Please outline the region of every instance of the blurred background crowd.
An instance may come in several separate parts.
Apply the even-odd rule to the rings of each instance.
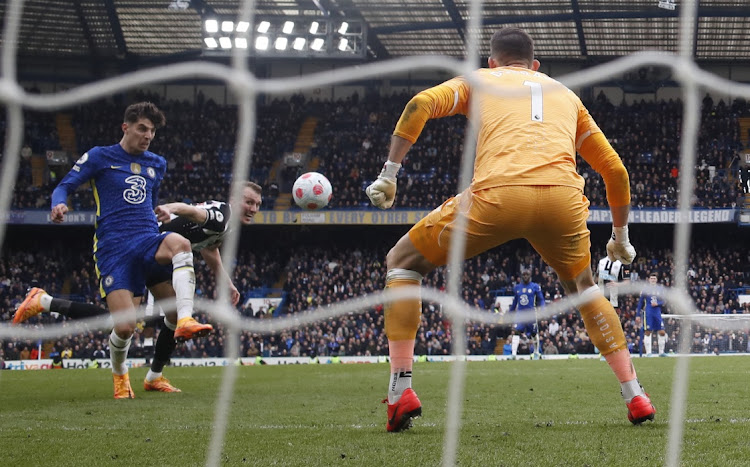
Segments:
[[[386,99],[379,96],[353,97],[331,102],[310,101],[301,96],[258,104],[257,129],[249,178],[265,187],[265,208],[272,208],[279,192],[288,192],[298,175],[312,168],[327,176],[337,191],[329,206],[334,209],[362,209],[370,207],[363,190],[378,174],[386,154],[392,131],[409,95],[401,92]],[[139,94],[134,100],[153,100],[167,114],[167,126],[158,133],[150,149],[168,159],[168,169],[160,194],[164,200],[194,202],[216,197],[224,199],[230,182],[236,134],[237,110],[232,106],[220,106],[209,100],[199,99],[192,104],[176,101],[161,102],[157,95]],[[633,206],[644,208],[674,208],[677,202],[682,104],[679,100],[613,105],[601,93],[589,106],[589,110],[620,155],[630,174]],[[705,97],[702,108],[697,161],[692,174],[697,182],[693,205],[700,208],[720,208],[735,207],[742,192],[738,175],[739,152],[742,148],[739,119],[750,114],[745,100],[736,100],[730,104]],[[459,116],[429,121],[418,142],[409,153],[399,176],[399,190],[395,208],[430,209],[456,193],[466,120]],[[74,135],[76,148],[80,153],[94,146],[113,144],[120,140],[123,103],[101,102],[76,108],[72,113],[69,129]],[[46,167],[42,176],[34,177],[29,156],[23,159],[13,199],[13,209],[47,208],[52,190],[73,164],[75,155],[65,167]],[[47,150],[63,149],[55,116],[47,113],[26,112],[25,144],[28,154],[44,155]],[[586,181],[586,194],[593,207],[606,207],[606,192],[601,178],[579,157],[579,171]],[[72,200],[73,207],[80,210],[93,209],[93,197],[82,188]],[[306,165],[284,164],[284,156],[305,147]],[[311,135],[300,131],[309,119]],[[289,200],[281,209],[295,208]],[[227,187],[217,192],[217,185]]]
[[[233,277],[242,297],[237,309],[244,318],[264,321],[285,315],[318,313],[335,303],[382,290],[386,271],[384,260],[388,247],[402,233],[403,228],[372,229],[367,227],[303,229],[283,235],[275,228],[249,226],[242,232],[241,247]],[[52,295],[101,304],[87,237],[68,232],[57,246],[34,247],[27,233],[11,234],[0,267],[0,319],[7,324],[30,286],[41,286]],[[243,357],[347,355],[387,355],[387,340],[383,332],[383,306],[377,306],[268,336],[246,332],[241,335]],[[750,314],[750,302],[740,306],[739,295],[750,292],[747,274],[750,256],[740,230],[725,234],[721,247],[714,246],[715,231],[709,228],[696,230],[688,270],[689,293],[698,312],[720,315]],[[462,299],[469,305],[499,318],[509,310],[496,297],[510,296],[523,268],[531,268],[533,281],[539,283],[548,304],[564,298],[564,292],[555,275],[525,241],[514,241],[466,262],[462,276]],[[578,313],[573,309],[539,321],[541,352],[571,354],[595,353]],[[639,255],[630,272],[633,280],[645,280],[650,273],[657,272],[663,285],[671,285],[673,254],[666,241],[654,242],[653,237],[669,237],[666,227],[634,227],[633,240]],[[70,357],[89,358],[101,349],[107,355],[107,331],[95,331],[46,342],[15,340],[3,342],[3,357],[8,360],[30,355],[41,345],[48,352],[65,352]],[[425,301],[416,347],[417,355],[443,355],[451,353],[451,324],[441,304]],[[691,350],[695,352],[748,352],[749,320],[734,333],[698,326],[693,331],[698,338]],[[503,354],[510,327],[493,324],[467,323],[466,340],[469,354]],[[175,357],[222,357],[225,334],[220,324],[214,335],[179,345]],[[636,311],[638,295],[621,295],[618,311],[632,352],[639,352],[641,317]],[[196,296],[214,299],[215,287],[213,276],[198,259]],[[686,322],[675,318],[664,318],[669,338],[667,351],[677,350],[680,330]],[[598,227],[592,239],[594,268],[603,255],[608,232]],[[424,285],[442,291],[446,290],[446,268],[439,268],[424,279]],[[150,357],[143,331],[138,329],[130,355]],[[28,326],[43,326],[50,323],[70,323],[62,317],[45,313],[31,320]],[[252,307],[250,297],[278,296],[280,304]],[[520,354],[533,352],[536,345],[534,339],[522,339]],[[197,313],[200,321],[215,323],[209,309]],[[679,313],[668,306],[664,313]]]
[[[378,96],[354,96],[334,102],[310,101],[299,95],[258,104],[258,124],[249,178],[264,186],[264,209],[291,209],[290,198],[282,196],[301,172],[313,169],[326,174],[334,188],[333,209],[370,209],[363,189],[379,174],[395,122],[410,96],[402,92],[385,99]],[[246,319],[265,320],[284,315],[316,312],[338,302],[383,289],[386,251],[410,226],[357,227],[251,226],[243,228],[233,280],[243,296],[237,309]],[[236,109],[199,98],[194,103],[160,102],[158,96],[142,94],[134,100],[153,100],[167,113],[167,127],[159,131],[151,149],[168,159],[168,171],[160,192],[162,201],[200,202],[209,199],[227,200],[236,138]],[[677,206],[682,105],[679,101],[612,105],[602,94],[586,104],[630,171],[633,207],[661,209]],[[91,253],[92,228],[10,226],[0,261],[0,322],[8,323],[30,286],[41,286],[52,295],[101,304]],[[698,311],[717,315],[750,313],[750,304],[739,305],[739,295],[750,293],[750,254],[745,233],[734,224],[706,224],[694,228],[688,274],[689,292]],[[242,356],[388,355],[381,306],[271,335],[241,334]],[[742,191],[737,175],[738,155],[742,148],[738,119],[749,112],[745,101],[716,102],[707,95],[702,106],[697,165],[691,171],[696,180],[694,208],[730,208],[738,205]],[[458,167],[463,148],[464,118],[430,121],[403,165],[395,208],[432,209],[457,191]],[[525,241],[515,241],[465,262],[462,278],[462,298],[469,305],[499,316],[506,312],[496,298],[511,295],[523,267],[531,268],[533,281],[539,283],[548,303],[565,296],[556,276]],[[73,163],[73,156],[66,167],[45,166],[41,172],[32,165],[32,157],[63,146],[54,115],[26,111],[23,158],[13,197],[13,209],[49,209],[51,192]],[[58,352],[69,358],[107,358],[107,331],[93,331],[50,341],[6,340],[0,344],[0,359],[11,360]],[[669,286],[673,276],[672,226],[637,225],[630,230],[639,255],[632,269],[633,280],[644,280],[650,272],[658,272],[662,284]],[[121,137],[122,102],[99,102],[74,109],[70,122],[78,149],[116,143]],[[539,322],[541,352],[549,354],[594,353],[578,313],[572,309]],[[417,355],[443,355],[451,352],[451,324],[440,304],[425,301],[416,347]],[[698,353],[749,351],[748,327],[730,333],[696,326],[691,350]],[[509,330],[506,326],[468,323],[465,337],[469,354],[502,354]],[[219,324],[214,335],[179,345],[175,357],[222,357],[225,333]],[[640,348],[640,318],[636,312],[637,296],[623,296],[618,310],[632,352]],[[607,207],[603,180],[579,157],[579,171],[586,181],[585,192],[593,207]],[[299,149],[302,126],[313,121],[306,165],[285,166],[283,156]],[[214,277],[198,259],[196,295],[214,298]],[[603,257],[609,226],[592,226],[592,267]],[[668,351],[676,349],[683,320],[667,318]],[[85,187],[70,200],[74,210],[92,210],[93,198]],[[445,291],[445,268],[440,268],[425,278],[424,285]],[[150,356],[143,333],[138,330],[129,355]],[[254,297],[280,298],[280,304],[256,310],[248,299]],[[63,317],[45,314],[31,320],[29,327],[65,321]],[[535,341],[522,339],[520,353],[534,352]],[[199,313],[200,320],[212,321],[210,309]]]

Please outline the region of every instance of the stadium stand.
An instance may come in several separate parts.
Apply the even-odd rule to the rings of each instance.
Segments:
[[[336,195],[328,206],[332,209],[371,209],[363,190],[379,169],[380,155],[389,143],[391,130],[409,95],[402,93],[384,99],[379,96],[354,96],[331,102],[311,101],[300,95],[259,104],[257,134],[250,177],[266,189],[265,205],[272,208],[279,193],[287,193],[298,175],[312,168],[310,164],[284,164],[284,155],[294,153],[299,132],[306,118],[315,118],[316,124],[307,146],[306,161],[315,161],[315,169],[327,175],[336,189]],[[236,108],[200,98],[194,103],[175,101],[162,102],[158,95],[139,93],[133,97],[137,100],[150,99],[158,103],[169,117],[167,125],[153,142],[153,150],[167,157],[170,165],[160,195],[166,200],[187,202],[227,196],[216,190],[216,179],[230,183],[236,123]],[[682,103],[678,100],[614,105],[601,93],[589,106],[592,113],[619,152],[630,172],[633,206],[643,208],[674,208],[676,204]],[[700,208],[733,208],[741,204],[738,165],[742,145],[739,121],[749,113],[745,100],[737,99],[730,104],[705,97],[702,110],[694,206]],[[463,146],[464,117],[429,121],[422,136],[405,163],[396,208],[430,209],[457,191],[458,165]],[[101,101],[76,108],[70,117],[79,152],[102,142],[117,140],[120,103]],[[13,202],[13,209],[46,209],[52,189],[78,156],[72,155],[64,166],[48,166],[39,173],[32,166],[40,158],[30,157],[23,160]],[[27,112],[26,142],[34,155],[61,148],[54,117],[46,114]],[[593,207],[607,207],[603,182],[587,164],[579,158],[579,171],[586,180],[586,193]],[[92,197],[81,190],[71,202],[75,210],[92,210]],[[296,209],[289,197],[287,208]]]
[[[384,262],[388,243],[401,232],[396,226],[375,231],[363,227],[344,229],[307,227],[283,233],[273,227],[257,226],[243,230],[234,281],[243,296],[237,309],[245,316],[260,320],[297,313],[314,313],[316,309],[383,288]],[[59,232],[59,246],[46,245],[37,240],[50,231],[20,227],[10,228],[0,265],[0,319],[7,322],[31,285],[40,285],[53,294],[99,303],[88,241],[74,227]],[[362,355],[387,355],[387,341],[382,333],[382,308],[376,308],[268,336],[246,333],[241,336],[242,355],[248,357]],[[742,230],[736,227],[725,230],[721,247],[715,245],[716,226],[697,226],[690,259],[689,288],[697,309],[709,314],[750,314],[750,304],[739,305],[738,294],[750,293],[750,253],[743,246]],[[548,302],[560,299],[564,293],[555,276],[525,242],[516,241],[468,261],[463,274],[463,300],[480,309],[501,311],[495,297],[512,295],[512,286],[519,280],[521,265],[532,268],[532,280],[540,284]],[[641,280],[654,270],[667,277],[673,268],[669,226],[640,226],[632,230],[639,254],[632,270]],[[555,317],[559,330],[547,320],[539,322],[544,352],[566,354],[595,353],[578,314],[572,309]],[[438,303],[424,303],[416,354],[445,355],[450,353],[451,328]],[[693,331],[698,334],[693,352],[749,352],[749,331],[726,333],[698,326]],[[89,358],[101,347],[106,353],[107,333],[92,332],[43,343],[43,353],[68,351],[73,358]],[[467,346],[469,354],[502,354],[507,328],[472,323],[467,329]],[[220,328],[216,335],[179,345],[174,357],[222,357],[224,338]],[[640,343],[636,311],[637,297],[622,297],[619,312],[631,348],[636,352]],[[257,311],[248,306],[248,297],[268,295],[281,283],[281,305]],[[211,275],[202,263],[196,267],[198,296],[212,298],[215,293]],[[38,342],[6,341],[0,346],[5,360],[38,347]],[[602,254],[608,232],[600,228],[593,228],[594,261]],[[680,322],[668,318],[665,323],[669,335],[668,352],[676,348]],[[425,285],[444,290],[445,270],[441,268],[425,278]],[[131,350],[131,357],[146,357],[143,335],[138,332]],[[64,320],[45,314],[29,322],[33,326]],[[533,351],[533,341],[523,341],[519,353]],[[203,313],[200,320],[210,319]]]
[[[355,95],[335,101],[309,100],[300,95],[258,103],[258,127],[250,177],[264,186],[264,208],[297,208],[283,196],[300,173],[313,168],[326,174],[335,188],[332,209],[372,209],[362,191],[376,173],[397,117],[410,95],[402,92],[385,99],[375,95]],[[314,248],[296,247],[300,233],[263,233],[256,226],[243,236],[234,279],[243,296],[238,311],[261,320],[284,314],[307,313],[345,299],[382,290],[386,247],[382,235],[373,236],[364,248],[361,242],[345,249],[347,233],[333,230],[319,236]],[[157,101],[168,116],[168,124],[153,143],[153,149],[169,159],[168,173],[160,193],[163,200],[191,202],[207,199],[226,199],[235,143],[236,107],[219,105],[199,93],[194,102],[165,101],[155,94],[137,93],[133,99]],[[676,207],[682,103],[676,100],[613,105],[602,92],[587,105],[629,168],[634,207],[672,208]],[[0,267],[0,319],[7,322],[28,288],[38,284],[53,294],[101,304],[88,242],[56,230],[65,239],[65,247],[40,247],[35,239],[51,232],[12,226]],[[716,102],[707,94],[702,105],[694,206],[702,208],[736,208],[740,190],[736,167],[742,148],[740,123],[750,112],[744,99]],[[387,355],[387,341],[382,333],[382,309],[376,309],[271,336],[242,334],[242,356]],[[404,166],[396,208],[431,208],[456,191],[465,120],[461,117],[430,121]],[[729,314],[750,313],[750,306],[738,304],[738,295],[750,288],[748,249],[731,247],[741,241],[734,225],[721,248],[711,245],[709,232],[691,253],[689,288],[697,308],[704,313]],[[555,276],[527,244],[513,243],[467,262],[463,275],[463,299],[478,308],[497,311],[496,296],[510,296],[522,264],[532,267],[534,281],[540,284],[548,302],[563,297],[562,288]],[[39,155],[65,147],[77,150],[117,139],[118,114],[123,104],[115,100],[90,103],[58,116],[26,111],[25,144],[28,154]],[[13,198],[13,209],[48,209],[50,193],[76,156],[71,154],[66,167],[39,163],[39,157],[24,157]],[[547,319],[539,322],[544,352],[569,354],[595,352],[574,310],[557,318],[551,331]],[[451,330],[438,304],[425,303],[416,354],[450,354]],[[654,270],[667,278],[673,266],[669,244],[657,245],[636,240],[639,256],[632,272],[641,279]],[[693,352],[748,350],[748,333],[717,333],[698,327]],[[45,352],[66,350],[71,357],[88,358],[99,348],[106,352],[107,338],[99,331],[46,343]],[[473,324],[466,329],[469,354],[502,353],[507,329]],[[221,357],[223,342],[221,330],[217,335],[178,346],[176,357]],[[620,307],[621,319],[632,350],[640,348],[635,297],[625,297]],[[592,207],[607,205],[602,179],[579,158],[578,163]],[[29,342],[12,341],[1,343],[0,358],[10,359],[38,347]],[[214,297],[212,277],[203,264],[197,268],[197,296]],[[249,297],[281,296],[283,302],[271,311],[253,309]],[[71,203],[75,210],[92,210],[92,195],[79,190]],[[425,285],[444,290],[443,268],[425,278]],[[674,350],[680,323],[668,318],[669,350]],[[139,333],[130,356],[144,356],[143,337]],[[34,326],[64,319],[46,315],[31,322]],[[303,152],[297,163],[285,164],[284,155]],[[533,350],[534,342],[523,342],[521,352]]]
[[[380,155],[408,94],[399,93],[386,100],[371,94],[326,102],[307,100],[300,95],[259,104],[258,125],[251,176],[265,187],[264,206],[273,207],[278,194],[287,191],[298,174],[312,166],[327,174],[336,190],[331,209],[370,209],[362,189],[379,169]],[[371,238],[367,248],[347,244],[345,232],[317,234],[329,240],[314,247],[276,248],[272,245],[296,245],[300,233],[260,233],[257,227],[243,237],[234,280],[244,296],[238,308],[243,315],[263,319],[284,314],[303,313],[382,288],[386,247],[382,238]],[[199,95],[193,103],[174,101],[160,102],[170,119],[152,146],[169,159],[168,175],[160,191],[163,199],[189,202],[227,196],[217,186],[229,186],[235,138],[236,107],[219,105]],[[587,105],[630,169],[634,207],[675,208],[682,103],[678,101],[640,102],[615,106],[602,93]],[[13,226],[0,265],[0,319],[7,321],[29,287],[38,284],[53,294],[100,304],[88,243],[62,232],[66,247],[44,247],[32,240],[50,232]],[[694,206],[706,208],[736,207],[740,191],[735,169],[741,149],[740,120],[749,116],[745,100],[715,103],[708,94],[703,102]],[[243,356],[386,355],[388,342],[382,334],[382,309],[376,309],[271,336],[241,335]],[[465,120],[457,118],[429,122],[403,173],[397,208],[430,208],[455,193]],[[750,313],[749,305],[739,306],[738,295],[750,288],[748,250],[731,247],[739,235],[732,226],[721,249],[704,240],[691,253],[689,288],[697,308],[706,313],[727,314]],[[539,283],[549,302],[564,296],[555,276],[528,245],[513,243],[467,262],[464,274],[463,300],[481,309],[498,311],[495,297],[511,295],[521,264],[532,267],[534,281]],[[115,139],[120,103],[100,101],[76,108],[69,116],[26,112],[25,144],[29,153],[37,155],[74,144],[57,133],[66,121],[78,150]],[[13,200],[13,209],[48,209],[50,193],[68,167],[41,167],[29,156],[23,160]],[[557,318],[551,331],[547,320],[539,323],[545,353],[593,353],[578,314],[572,311]],[[449,354],[451,332],[438,304],[425,303],[416,354]],[[667,278],[673,266],[669,246],[640,243],[633,274],[641,279],[654,270]],[[77,358],[90,358],[98,348],[106,351],[107,338],[100,331],[46,343],[45,353],[55,350]],[[693,352],[748,350],[748,332],[724,334],[698,328]],[[474,324],[467,329],[468,352],[474,354],[501,353],[506,329]],[[210,357],[222,355],[223,336],[219,334],[178,347],[177,357]],[[586,180],[586,193],[593,206],[607,206],[602,180],[579,158],[579,171]],[[634,297],[626,297],[619,309],[631,349],[639,347]],[[1,343],[0,358],[10,359],[37,347],[33,343],[13,341]],[[212,277],[203,265],[197,269],[197,296],[214,297]],[[272,310],[254,310],[246,298],[279,295],[283,302]],[[93,206],[89,193],[78,192],[71,203],[75,210],[90,210]],[[307,150],[305,163],[284,167],[283,154]],[[444,289],[443,268],[425,278],[425,285]],[[670,336],[669,350],[674,349],[679,326],[673,319],[666,322]],[[143,356],[143,338],[139,333],[130,356]],[[46,315],[31,322],[34,326],[61,319]],[[134,99],[160,101],[158,95],[138,93]],[[305,145],[298,143],[305,120]],[[522,342],[522,353],[534,342]]]

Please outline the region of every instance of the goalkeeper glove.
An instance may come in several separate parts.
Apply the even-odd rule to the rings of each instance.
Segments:
[[[376,180],[366,188],[366,193],[373,205],[381,209],[389,209],[393,205],[397,188],[397,182],[396,175],[401,167],[401,164],[390,161],[386,161],[380,174]]]
[[[606,247],[608,258],[612,261],[618,260],[627,265],[631,264],[636,256],[636,251],[629,241],[628,226],[622,227],[613,227],[613,231],[611,239],[608,242]]]

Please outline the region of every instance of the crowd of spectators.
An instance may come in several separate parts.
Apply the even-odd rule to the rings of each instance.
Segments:
[[[288,191],[292,181],[306,167],[279,167],[283,154],[292,151],[303,120],[311,115],[319,119],[310,156],[336,187],[331,209],[369,209],[364,187],[379,173],[394,125],[410,95],[404,92],[385,97],[369,94],[328,102],[306,100],[303,96],[259,102],[252,166],[248,177],[264,185],[264,209],[270,209],[279,190]],[[271,319],[276,316],[315,312],[337,302],[383,289],[385,252],[397,237],[375,233],[364,239],[340,231],[324,235],[327,241],[302,241],[274,232],[260,242],[243,237],[233,281],[244,296],[237,310],[249,319]],[[196,96],[195,103],[164,101],[155,95],[139,94],[133,100],[152,100],[166,111],[168,126],[159,132],[151,148],[168,159],[168,174],[159,192],[163,200],[192,202],[227,198],[237,135],[237,109]],[[677,201],[682,103],[677,101],[612,105],[602,94],[586,104],[630,171],[633,206],[647,208],[673,208]],[[39,284],[52,294],[100,304],[88,234],[66,238],[63,249],[40,242],[4,245],[0,268],[0,321],[7,322],[30,286]],[[242,333],[242,356],[384,355],[388,353],[381,306],[269,336]],[[734,207],[739,193],[734,166],[742,146],[738,118],[749,113],[745,101],[715,102],[707,95],[701,110],[694,206],[706,208]],[[404,163],[395,207],[429,209],[455,194],[466,120],[459,117],[430,121]],[[717,244],[717,227],[691,250],[688,286],[697,310],[717,315],[750,313],[750,307],[738,303],[737,291],[750,288],[747,266],[750,262],[746,244],[723,232]],[[532,268],[532,279],[540,284],[548,302],[565,296],[556,276],[526,244],[515,242],[464,263],[462,300],[478,309],[504,313],[496,304],[497,295],[511,295],[522,266]],[[75,108],[72,121],[79,149],[120,141],[123,101],[102,101]],[[577,313],[572,310],[540,323],[542,350],[546,353],[589,353],[594,351]],[[48,209],[51,191],[70,166],[50,169],[40,187],[34,185],[29,158],[22,159],[12,205],[18,209]],[[450,352],[451,326],[439,303],[425,302],[415,352],[440,356]],[[61,149],[53,114],[25,112],[24,154],[43,154],[46,149]],[[94,331],[46,343],[66,357],[98,358],[107,353],[107,333]],[[673,267],[671,248],[636,241],[640,254],[632,271],[639,280],[655,270],[668,286]],[[692,351],[748,350],[748,331],[731,333],[696,327]],[[500,352],[508,328],[471,323],[467,327],[467,348],[472,355]],[[217,334],[178,346],[177,357],[210,357],[223,355],[224,329],[219,325]],[[632,350],[641,345],[635,297],[623,297],[619,311]],[[607,206],[603,180],[579,157],[578,165],[592,206]],[[265,314],[249,309],[246,298],[277,288],[283,297],[282,305]],[[3,359],[30,355],[38,347],[34,341],[6,341],[0,345]],[[213,277],[201,263],[196,269],[198,297],[214,297]],[[73,196],[72,208],[81,210],[93,208],[93,197],[83,188]],[[424,286],[445,290],[444,267],[425,277]],[[682,320],[667,319],[668,349],[674,349]],[[135,339],[130,356],[147,355],[142,332]],[[46,315],[31,321],[31,326],[66,320]],[[532,351],[535,341],[524,339],[520,351]],[[15,235],[38,240],[43,232]],[[201,320],[211,320],[210,314],[198,313]],[[603,250],[594,253],[595,264]]]
[[[364,189],[378,174],[386,154],[393,128],[410,95],[402,91],[386,97],[374,94],[355,95],[334,101],[307,100],[301,95],[259,102],[251,171],[247,176],[266,188],[266,208],[272,208],[279,191],[287,192],[296,177],[311,166],[306,165],[285,167],[283,156],[293,151],[302,122],[309,116],[318,120],[307,161],[316,161],[316,168],[330,179],[336,191],[329,208],[338,209],[370,209]],[[136,94],[133,100],[152,100],[162,107],[167,116],[167,126],[159,132],[150,149],[168,159],[168,171],[160,192],[162,200],[195,202],[213,198],[226,199],[229,184],[237,136],[237,107],[217,104],[199,93],[194,103],[166,100],[151,94]],[[602,93],[588,104],[590,111],[622,158],[630,173],[633,206],[640,208],[674,208],[677,202],[682,116],[682,103],[678,100],[612,104]],[[702,105],[697,162],[692,174],[697,182],[692,204],[700,208],[734,208],[741,192],[737,175],[738,152],[743,148],[738,119],[749,114],[745,100],[738,99],[729,104],[706,97]],[[456,193],[466,119],[459,116],[428,121],[419,140],[407,156],[400,177],[396,208],[430,209]],[[120,124],[125,103],[118,101],[100,101],[74,109],[72,121],[79,151],[98,145],[114,144],[121,138]],[[46,208],[51,192],[75,159],[75,154],[66,166],[52,166],[40,187],[33,184],[29,159],[22,160],[12,207],[19,209]],[[53,114],[27,112],[24,140],[33,154],[44,154],[45,149],[60,149]],[[607,206],[603,180],[579,156],[578,169],[586,184],[585,192],[594,207]],[[93,199],[84,187],[72,199],[74,209],[92,209]]]
[[[268,320],[280,316],[315,313],[331,305],[382,290],[385,273],[384,257],[393,236],[378,232],[297,232],[292,239],[273,231],[265,232],[256,227],[244,232],[233,280],[243,295],[237,310],[248,319]],[[9,242],[0,261],[0,321],[7,323],[30,286],[39,284],[51,293],[100,304],[86,235],[64,239],[65,248],[46,246],[41,248]],[[376,306],[268,336],[245,332],[241,336],[241,354],[248,357],[346,355],[387,355],[387,340],[383,332],[383,306]],[[739,233],[727,233],[720,247],[715,245],[715,228],[708,234],[699,232],[689,260],[688,290],[698,311],[714,315],[750,314],[750,304],[738,303],[738,293],[750,293],[747,267],[750,255]],[[496,300],[497,295],[511,295],[523,267],[532,269],[532,280],[539,283],[548,303],[560,300],[565,295],[555,275],[525,241],[515,241],[466,262],[463,272],[462,299],[479,310],[501,314],[507,312]],[[543,353],[572,354],[595,352],[577,312],[572,309],[539,322],[541,344]],[[440,303],[425,301],[416,346],[416,354],[443,355],[451,353],[451,325]],[[665,285],[669,287],[674,265],[670,247],[637,242],[639,255],[632,269],[634,279],[644,280],[650,272],[657,272]],[[102,351],[107,356],[107,331],[93,331],[44,343],[49,353],[53,350],[74,358],[101,358]],[[749,323],[743,331],[725,332],[709,327],[696,327],[694,352],[748,351]],[[502,354],[508,327],[468,322],[466,336],[469,354]],[[175,357],[222,357],[225,337],[223,326],[218,325],[216,335],[179,345]],[[640,344],[637,296],[625,296],[620,299],[619,313],[631,350],[637,352]],[[282,288],[282,305],[261,311],[248,309],[247,299],[256,290]],[[11,340],[1,344],[4,359],[27,355],[39,346],[36,342]],[[213,275],[197,260],[197,297],[214,298]],[[668,350],[676,350],[682,321],[670,317],[665,320],[669,337]],[[445,291],[446,268],[440,268],[425,277],[423,285]],[[130,355],[148,357],[143,332],[135,335]],[[31,320],[29,327],[68,321],[45,314]],[[524,337],[519,352],[532,352],[537,343]],[[593,244],[604,246],[607,234],[599,233]],[[211,321],[210,309],[197,314],[201,321]],[[605,254],[603,248],[594,249],[593,263]]]

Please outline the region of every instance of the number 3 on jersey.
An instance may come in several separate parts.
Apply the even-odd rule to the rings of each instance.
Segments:
[[[140,204],[144,202],[146,198],[146,181],[144,177],[137,175],[132,175],[125,179],[125,182],[131,186],[131,187],[123,191],[123,197],[125,201],[131,204]]]
[[[524,81],[523,84],[529,87],[531,91],[531,120],[538,122],[543,122],[543,101],[542,88],[541,83],[530,81]]]

